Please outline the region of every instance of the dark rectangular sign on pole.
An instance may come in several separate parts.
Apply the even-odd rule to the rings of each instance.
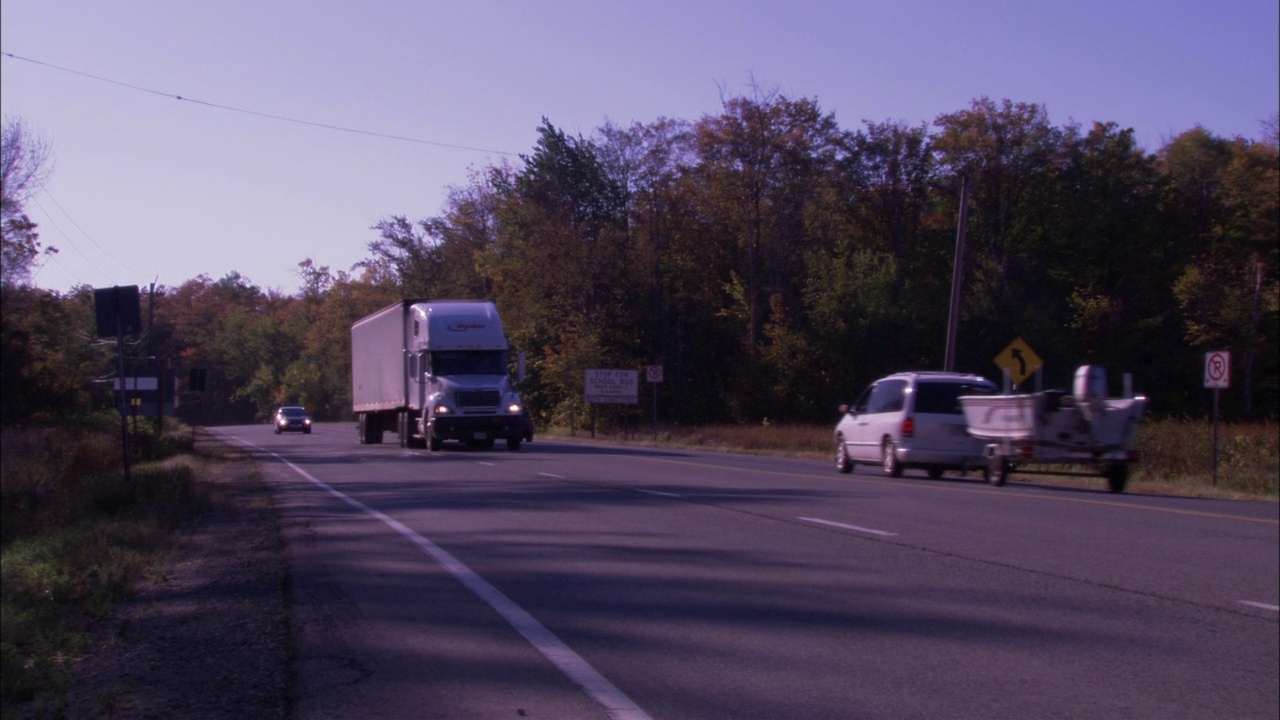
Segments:
[[[122,383],[125,377],[123,339],[124,335],[138,335],[141,331],[141,321],[139,291],[137,286],[116,286],[94,290],[97,333],[98,337],[115,337],[118,357],[118,377]],[[121,419],[123,463],[125,482],[131,481],[128,421],[128,388],[122,384],[118,396]]]
[[[139,290],[137,286],[118,286],[109,288],[94,289],[97,337],[115,337],[119,335],[138,335],[141,331],[141,320]]]

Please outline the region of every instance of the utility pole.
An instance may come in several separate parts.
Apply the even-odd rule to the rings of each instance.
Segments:
[[[963,273],[963,262],[968,209],[969,179],[966,174],[962,179],[960,206],[955,254],[953,265],[953,277],[950,301],[950,309],[945,351],[944,370],[949,372],[955,369],[960,302]]]
[[[165,384],[167,377],[167,369],[164,363],[161,363],[156,351],[156,342],[154,330],[155,280],[150,285],[148,316],[148,330],[147,334],[150,353],[159,369],[159,375],[157,387],[156,439],[163,437],[164,411],[164,404],[166,399]]]

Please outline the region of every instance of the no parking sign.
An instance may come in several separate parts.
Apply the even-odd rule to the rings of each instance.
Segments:
[[[1230,380],[1230,353],[1226,351],[1207,352],[1205,356],[1204,381],[1204,387],[1209,389],[1218,388],[1228,388]]]

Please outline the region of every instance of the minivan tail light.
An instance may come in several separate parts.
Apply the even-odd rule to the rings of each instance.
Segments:
[[[912,437],[914,434],[914,418],[908,417],[903,420],[901,428],[901,435],[904,437]]]

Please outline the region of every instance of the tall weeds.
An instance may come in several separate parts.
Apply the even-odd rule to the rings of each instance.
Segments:
[[[1136,444],[1142,459],[1136,468],[1135,479],[1179,486],[1213,486],[1213,464],[1214,446],[1212,425],[1204,420],[1166,419],[1144,423],[1140,428]],[[1274,420],[1257,423],[1234,423],[1221,425],[1218,430],[1217,490],[1276,498],[1280,466],[1280,435]]]
[[[1141,460],[1134,465],[1130,488],[1136,491],[1168,492],[1185,495],[1240,496],[1276,499],[1280,465],[1280,433],[1274,421],[1225,424],[1219,428],[1217,485],[1214,485],[1212,425],[1205,420],[1160,419],[1144,421],[1139,430],[1136,444]],[[602,433],[602,437],[629,442],[725,451],[817,457],[831,456],[833,427],[765,424],[752,426],[729,426],[661,427],[657,431],[636,429],[623,435]],[[549,434],[565,434],[552,429]]]
[[[198,481],[199,460],[185,454],[158,459],[190,445],[190,439],[178,434],[138,445],[141,457],[125,481],[119,436],[90,428],[61,428],[21,431],[7,430],[0,435],[0,707],[6,716],[14,703],[38,698],[43,703],[57,702],[68,681],[67,664],[84,646],[88,623],[104,616],[129,595],[131,585],[168,545],[174,531],[206,509],[208,501]],[[57,716],[57,709],[42,708],[42,714]]]

